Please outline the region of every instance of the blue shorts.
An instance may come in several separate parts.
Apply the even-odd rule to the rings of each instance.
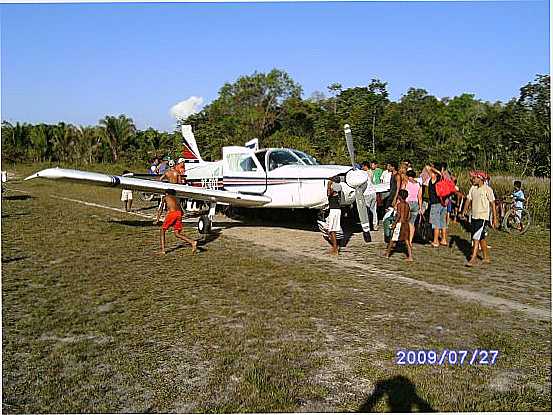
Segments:
[[[430,205],[430,221],[433,229],[446,229],[446,221],[447,207],[446,207],[439,203]]]
[[[419,209],[418,202],[409,202],[410,212],[410,216],[409,223],[411,224],[415,224],[417,217],[419,213]]]

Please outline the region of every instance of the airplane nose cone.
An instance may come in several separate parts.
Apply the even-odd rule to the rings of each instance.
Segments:
[[[356,188],[362,185],[367,182],[368,178],[368,174],[366,171],[362,170],[350,170],[346,175],[346,182],[350,187],[355,188]]]

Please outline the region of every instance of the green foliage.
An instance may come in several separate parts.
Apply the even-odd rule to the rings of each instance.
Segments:
[[[218,160],[221,155],[221,146],[240,145],[257,136],[263,146],[287,146],[305,150],[324,163],[349,163],[344,141],[343,124],[350,124],[356,142],[357,160],[375,159],[381,162],[410,158],[417,168],[430,161],[447,161],[452,169],[480,168],[490,171],[503,171],[519,176],[549,176],[551,164],[550,145],[550,75],[540,75],[520,89],[519,96],[506,103],[483,102],[471,94],[439,99],[420,88],[409,88],[398,102],[390,101],[386,82],[374,78],[365,86],[346,88],[336,81],[328,86],[329,99],[319,92],[310,99],[301,99],[302,89],[285,71],[274,69],[269,72],[242,76],[234,82],[223,85],[217,98],[200,112],[189,117],[182,122],[193,126],[200,151],[206,160]],[[180,133],[159,132],[151,128],[138,132],[132,119],[124,115],[114,116],[108,115],[99,121],[99,126],[79,127],[63,123],[55,125],[38,125],[2,123],[2,158],[7,161],[44,161],[78,163],[113,162],[121,159],[134,162],[143,161],[156,155],[170,154],[176,156],[180,150],[181,138]]]

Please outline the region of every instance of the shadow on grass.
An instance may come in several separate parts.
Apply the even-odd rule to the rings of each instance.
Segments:
[[[3,196],[2,199],[5,200],[25,200],[32,199],[32,196],[30,195],[13,195],[9,196]]]
[[[359,408],[357,412],[373,412],[376,405],[380,400],[386,396],[389,408],[391,412],[413,412],[415,408],[420,412],[435,412],[428,402],[418,396],[415,385],[407,378],[403,376],[396,376],[389,379],[378,381],[373,392]]]
[[[5,264],[18,261],[29,258],[29,256],[28,256],[22,255],[24,256],[20,256],[8,258],[2,258],[2,263]]]
[[[205,235],[201,235],[201,237],[198,241],[198,249],[218,239],[221,235],[221,230],[219,229],[212,229],[210,233]]]
[[[132,210],[133,212],[138,211],[143,211],[155,209],[159,206],[156,204],[157,205],[147,206],[148,207],[134,208]]]
[[[471,242],[457,235],[453,235],[451,238],[449,245],[450,248],[454,245],[461,251],[467,260],[471,258],[470,257],[472,252],[472,247]]]
[[[30,215],[30,212],[22,212],[18,213],[15,213],[3,215],[2,214],[1,218],[6,218],[22,216],[26,216]]]
[[[108,222],[110,223],[117,224],[134,227],[158,227],[158,225],[154,224],[152,220],[109,220]]]

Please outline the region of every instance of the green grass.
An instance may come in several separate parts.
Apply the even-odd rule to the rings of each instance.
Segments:
[[[195,256],[168,235],[168,256],[158,257],[158,229],[141,218],[52,198],[51,194],[119,207],[119,191],[45,181],[12,182],[7,187],[27,191],[33,198],[8,190],[2,204],[3,409],[5,413],[50,412],[243,412],[395,410],[424,408],[425,404],[437,411],[551,411],[551,322],[533,319],[524,313],[492,308],[384,278],[369,272],[344,270],[340,263],[287,257],[285,253],[261,249],[223,235],[206,244],[205,251]],[[493,265],[466,270],[459,250],[415,246],[416,264],[404,264],[399,253],[388,262],[373,255],[383,246],[369,245],[365,251],[349,252],[361,263],[431,283],[473,290],[550,310],[549,233],[538,229],[518,240],[500,232],[491,234]],[[500,349],[500,355],[495,366],[396,366],[395,353],[400,349]],[[375,386],[384,393],[373,403],[371,399]],[[453,234],[466,238],[461,229],[453,228]],[[186,233],[197,238],[196,232],[186,226]]]

